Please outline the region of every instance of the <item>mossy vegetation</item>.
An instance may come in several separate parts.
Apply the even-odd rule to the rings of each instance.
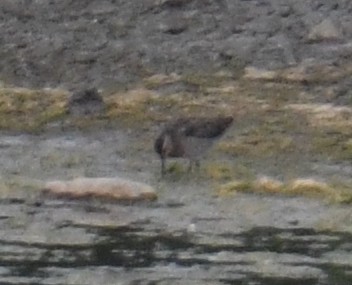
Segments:
[[[50,89],[40,90],[33,90],[22,88],[0,88],[0,129],[34,131],[38,130],[46,124],[64,116],[66,109],[65,107],[68,94],[67,91]]]
[[[173,161],[167,165],[166,170],[167,176],[168,176],[174,179],[179,179],[186,175],[188,171],[188,167],[186,167],[180,163],[176,161]]]
[[[127,92],[120,93],[120,92],[113,94],[106,98],[107,110],[107,119],[112,120],[118,120],[122,125],[131,126],[137,127],[137,125],[142,125],[145,123],[150,122],[153,118],[153,111],[152,113],[153,103],[152,105],[153,100],[157,95],[151,91],[143,88],[137,88]]]
[[[285,182],[269,177],[261,177],[254,180],[234,180],[221,185],[217,189],[218,195],[222,197],[235,194],[239,192],[253,193],[277,195],[292,196],[301,196],[311,198],[317,198],[336,203],[352,203],[352,193],[351,188],[341,186],[343,185],[330,184],[311,178],[299,178]]]
[[[298,83],[309,84],[324,84],[332,82],[332,83],[344,78],[351,76],[352,72],[352,66],[347,60],[347,62],[338,66],[323,63],[319,64],[311,62],[304,62],[299,65],[291,67],[275,70],[270,70],[260,69],[253,67],[246,67],[244,70],[244,78],[264,81],[277,82],[284,82],[292,84]]]
[[[205,167],[205,171],[208,177],[217,181],[226,180],[233,178],[235,174],[234,175],[235,171],[234,166],[229,163],[225,162],[221,163],[217,162],[219,163],[211,163],[206,165]]]

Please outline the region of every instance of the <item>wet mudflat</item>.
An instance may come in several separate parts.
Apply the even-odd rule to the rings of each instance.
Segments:
[[[160,178],[158,160],[149,144],[149,137],[142,143],[147,145],[142,148],[137,134],[128,131],[103,130],[90,133],[81,133],[76,131],[37,135],[2,135],[0,144],[2,176],[11,190],[14,184],[19,190],[2,195],[0,217],[0,284],[7,284],[337,284],[352,284],[352,237],[351,230],[352,212],[349,205],[330,204],[321,200],[298,197],[240,194],[227,197],[216,197],[211,181],[204,179],[202,175]],[[44,196],[34,190],[41,180],[60,178],[67,179],[78,176],[121,176],[149,183],[158,190],[159,200],[155,202],[124,203],[96,200],[62,200]]]

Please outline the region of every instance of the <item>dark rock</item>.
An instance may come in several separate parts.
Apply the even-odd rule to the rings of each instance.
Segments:
[[[163,0],[161,1],[160,1],[162,5],[168,7],[179,8],[184,6],[188,3],[192,1],[186,0]]]
[[[105,107],[104,102],[101,96],[96,88],[91,88],[74,93],[68,100],[68,110],[70,114],[75,116],[99,114],[102,113]]]
[[[293,10],[291,6],[287,5],[283,6],[281,6],[278,11],[278,12],[280,16],[285,18],[289,16],[293,13]]]
[[[180,34],[186,30],[188,26],[187,24],[187,20],[182,17],[182,15],[171,15],[169,18],[164,21],[165,22],[160,25],[160,30],[165,33],[173,35],[177,35]]]

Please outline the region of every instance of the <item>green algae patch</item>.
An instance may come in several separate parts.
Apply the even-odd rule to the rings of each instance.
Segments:
[[[208,177],[214,180],[227,180],[233,178],[234,176],[235,171],[233,166],[227,163],[211,163],[206,165],[205,170],[207,177]]]
[[[254,133],[245,136],[241,136],[232,141],[221,142],[217,148],[223,152],[230,155],[235,156],[245,155],[258,158],[263,157],[273,156],[276,154],[285,152],[287,153],[291,151],[294,147],[293,143],[293,139],[289,136],[283,135],[275,135],[255,134]]]
[[[236,163],[235,161],[230,160],[218,159],[214,158],[213,160],[211,159],[205,163],[201,165],[201,173],[204,174],[203,177],[204,179],[208,179],[216,183],[222,183],[230,181],[237,179],[248,180],[254,180],[255,176],[252,171],[252,169],[240,163]]]
[[[50,89],[38,90],[34,90],[22,88],[0,88],[0,129],[26,131],[35,131],[41,128],[48,123],[54,121],[63,116],[66,112],[66,103],[68,95],[67,91]]]
[[[239,192],[246,192],[250,193],[253,192],[253,185],[251,181],[241,180],[234,180],[230,182],[228,182],[226,183],[217,188],[217,192],[218,196],[223,197],[225,197],[229,195],[233,195]]]
[[[180,164],[181,163],[175,162],[171,162],[166,168],[166,172],[174,176],[185,175],[183,174],[187,173],[187,169]]]

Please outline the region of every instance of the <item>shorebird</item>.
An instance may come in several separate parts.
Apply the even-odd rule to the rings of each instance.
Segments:
[[[199,168],[199,161],[207,152],[216,141],[221,138],[221,137],[232,123],[233,121],[233,117],[227,116],[223,116],[219,117],[215,117],[211,118],[207,117],[203,118],[181,118],[167,123],[155,141],[154,146],[155,151],[159,154],[161,161],[161,172],[164,176],[166,168],[166,158],[170,157],[173,158],[185,158],[189,159],[189,171],[192,170],[192,165],[194,164]]]

